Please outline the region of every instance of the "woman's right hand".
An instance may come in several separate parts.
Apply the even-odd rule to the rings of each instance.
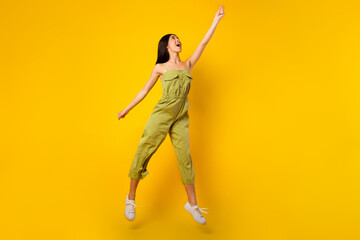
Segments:
[[[118,113],[118,120],[120,120],[120,119],[125,117],[128,113],[128,111],[126,110],[124,110]]]

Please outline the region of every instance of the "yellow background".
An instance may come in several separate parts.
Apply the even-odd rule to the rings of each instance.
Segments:
[[[360,201],[360,125],[359,71],[360,57],[359,1],[210,1],[2,1],[0,6],[1,46],[1,86],[0,239],[22,239],[230,239],[261,240],[306,239],[359,239]],[[184,45],[180,60],[185,61],[204,37],[221,3],[224,7],[225,14],[200,59],[192,70],[193,79],[190,94],[190,140],[195,172],[195,187],[199,207],[207,207],[207,225],[198,225],[183,208],[187,200],[186,193],[181,181],[175,154],[168,136],[148,165],[149,174],[139,185],[136,197],[137,217],[132,223],[124,215],[125,197],[129,190],[128,172],[144,127],[153,107],[161,96],[161,84],[159,80],[147,97],[123,119],[117,120],[117,114],[130,103],[149,78],[157,57],[157,45],[162,35],[176,33]]]

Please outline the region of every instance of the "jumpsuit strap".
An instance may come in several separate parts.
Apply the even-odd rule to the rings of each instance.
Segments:
[[[167,69],[165,70],[168,70],[166,67],[164,63],[161,65],[163,66]]]

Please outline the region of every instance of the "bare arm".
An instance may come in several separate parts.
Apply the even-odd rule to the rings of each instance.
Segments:
[[[146,83],[145,85],[139,92],[129,105],[122,111],[118,113],[118,119],[125,117],[125,115],[146,97],[148,93],[152,88],[153,87],[160,76],[159,69],[159,65],[157,64],[153,69],[151,75],[149,79]]]
[[[224,13],[223,6],[221,5],[216,14],[212,24],[209,29],[205,36],[200,43],[194,52],[185,62],[187,62],[190,70],[191,69],[192,69],[195,64],[198,60],[203,52],[206,46],[210,40],[213,35],[218,23],[220,20],[224,15]]]

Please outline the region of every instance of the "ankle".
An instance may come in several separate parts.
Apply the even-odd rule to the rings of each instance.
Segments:
[[[135,200],[135,195],[129,194],[128,195],[128,199],[131,200]]]
[[[189,201],[189,203],[192,207],[198,204],[195,202]]]

